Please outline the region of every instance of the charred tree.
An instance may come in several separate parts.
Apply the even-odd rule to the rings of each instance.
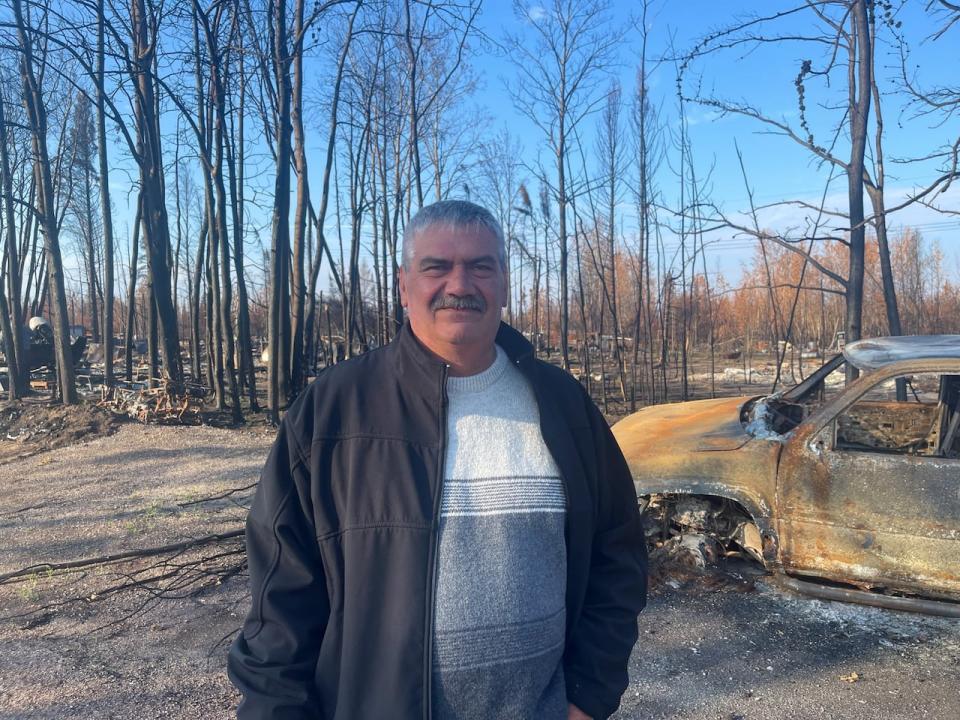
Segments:
[[[0,291],[5,307],[0,308],[4,348],[8,371],[8,396],[11,401],[17,399],[26,394],[28,363],[23,342],[22,325],[23,321],[20,298],[20,257],[17,240],[14,207],[13,180],[8,149],[7,127],[5,115],[5,100],[0,92],[0,189],[2,193],[4,235],[3,240],[7,279],[6,288],[0,287]]]
[[[306,292],[305,283],[305,246],[307,241],[307,208],[310,203],[306,146],[303,118],[303,54],[302,39],[306,30],[304,14],[304,0],[295,0],[293,28],[294,36],[292,57],[291,118],[293,141],[292,155],[296,178],[296,200],[293,219],[293,245],[291,279],[289,356],[290,360],[288,400],[295,398],[305,386],[307,360],[304,356],[304,332]]]
[[[105,106],[105,17],[104,0],[97,0],[97,8],[96,71],[94,77],[96,89],[96,128],[99,172],[100,178],[100,200],[103,234],[103,263],[104,271],[103,290],[104,294],[102,327],[104,336],[104,384],[110,388],[114,383],[114,369],[113,365],[114,345],[114,240],[109,183],[109,167],[106,137]]]
[[[292,91],[290,74],[291,56],[287,33],[287,0],[270,0],[268,7],[273,32],[271,67],[276,93],[274,150],[276,159],[276,169],[269,278],[270,289],[268,335],[269,351],[267,401],[271,421],[278,424],[282,398],[286,397],[289,384],[284,346],[288,346],[283,330],[289,316],[289,294],[286,290],[289,270],[289,240],[291,137],[291,99]]]
[[[13,0],[20,55],[20,74],[24,103],[30,127],[34,160],[34,174],[38,190],[35,210],[43,232],[48,286],[51,295],[50,311],[54,336],[55,356],[60,399],[67,404],[75,404],[80,400],[76,390],[73,361],[70,350],[70,337],[64,276],[59,237],[59,224],[56,210],[54,181],[47,144],[47,116],[45,103],[35,70],[34,45],[33,33],[28,29],[25,19],[22,0]]]
[[[577,2],[573,0],[551,0],[540,13],[530,13],[522,3],[515,4],[516,12],[529,24],[533,34],[533,42],[524,37],[512,36],[508,42],[517,59],[519,81],[513,92],[515,103],[544,133],[550,145],[556,174],[555,195],[557,203],[559,266],[560,338],[563,368],[569,369],[568,328],[569,324],[568,269],[568,186],[567,169],[570,137],[591,106],[591,93],[598,77],[609,64],[622,35],[606,23],[608,6],[604,0]]]
[[[142,222],[142,212],[141,205],[138,199],[133,231],[133,238],[131,246],[128,289],[127,296],[127,309],[125,335],[125,377],[128,382],[133,380],[133,358],[135,338],[136,300],[136,290],[138,274],[138,256]]]
[[[182,380],[177,319],[172,299],[171,283],[169,223],[164,198],[162,144],[158,114],[157,82],[155,68],[159,29],[147,14],[146,0],[131,0],[130,23],[135,81],[134,107],[143,219],[143,227],[149,280],[157,313],[159,348],[165,375],[177,384]]]
[[[327,254],[332,272],[336,274],[336,268],[331,258],[324,227],[328,210],[330,193],[330,181],[336,143],[338,120],[338,113],[344,69],[354,34],[354,23],[360,8],[359,2],[351,15],[348,23],[345,40],[339,54],[330,110],[326,150],[318,210],[315,217],[311,218],[315,228],[317,243],[309,280],[309,288],[307,294],[308,308],[304,325],[305,336],[304,346],[312,359],[315,353],[316,300],[317,283],[323,254]],[[336,276],[337,286],[341,285],[339,275]]]

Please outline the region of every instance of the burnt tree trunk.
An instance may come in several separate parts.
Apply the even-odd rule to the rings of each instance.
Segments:
[[[33,38],[28,34],[23,15],[22,0],[14,0],[13,4],[20,48],[20,74],[24,102],[31,131],[34,162],[34,174],[38,189],[36,211],[43,231],[48,285],[51,294],[50,311],[54,336],[55,355],[60,399],[67,404],[76,404],[79,400],[75,385],[73,362],[70,351],[70,341],[64,277],[59,239],[59,226],[55,206],[55,191],[47,145],[47,118],[41,90],[34,71]]]
[[[104,383],[109,387],[114,384],[113,356],[114,352],[113,304],[114,298],[114,240],[108,176],[109,168],[106,142],[105,103],[104,37],[105,33],[104,0],[97,0],[97,52],[95,81],[96,85],[96,125],[100,182],[100,198],[103,229],[103,247],[104,287],[102,332],[104,336]]]
[[[202,379],[201,357],[202,353],[202,338],[200,326],[200,316],[201,312],[200,303],[202,289],[204,260],[206,253],[206,243],[209,232],[208,218],[204,215],[201,226],[198,242],[197,252],[193,270],[193,297],[190,308],[191,330],[191,369],[194,381],[200,383]]]
[[[236,134],[230,132],[230,139],[225,148],[228,165],[231,206],[233,210],[233,245],[234,267],[237,278],[239,367],[248,395],[249,408],[255,412],[260,409],[256,394],[256,380],[253,356],[249,309],[249,302],[245,276],[244,257],[244,166],[245,159],[244,138],[244,120],[246,89],[243,46],[243,33],[240,33],[239,74],[239,104],[235,115],[237,119]]]
[[[872,72],[872,42],[868,19],[867,0],[854,0],[852,7],[852,16],[854,44],[850,48],[850,74],[856,73],[856,81],[850,81],[849,106],[851,137],[851,157],[847,167],[850,233],[848,284],[846,291],[846,340],[850,342],[861,339],[862,330],[863,288],[865,269],[865,233],[863,203],[864,188],[863,183],[867,128],[871,102]],[[846,371],[848,381],[857,377],[859,371],[848,362]]]
[[[144,0],[131,0],[131,28],[133,47],[133,61],[136,67],[136,83],[134,104],[140,184],[143,203],[143,221],[149,278],[157,311],[159,348],[165,375],[178,384],[182,379],[177,321],[171,293],[169,224],[164,199],[162,153],[157,108],[157,99],[154,63],[158,37],[148,21]]]
[[[133,241],[131,247],[131,255],[129,272],[128,295],[128,302],[125,335],[125,376],[127,381],[131,381],[133,377],[133,346],[135,338],[136,291],[137,277],[138,253],[142,220],[141,206],[138,199],[136,214],[133,229]]]
[[[0,311],[3,315],[2,322],[2,329],[4,340],[4,348],[8,369],[8,396],[11,401],[26,395],[26,382],[29,362],[24,350],[22,327],[23,320],[20,299],[20,260],[14,220],[14,203],[12,185],[12,176],[8,151],[6,123],[3,97],[0,93],[0,185],[2,189],[3,201],[5,254],[7,266],[7,284],[6,291],[0,284],[0,296],[8,295],[9,300]]]
[[[286,23],[286,0],[270,0],[269,9],[273,26],[272,65],[277,92],[275,127],[276,172],[272,226],[269,315],[268,331],[269,339],[268,383],[268,409],[271,422],[278,423],[282,396],[286,393],[286,371],[282,349],[286,339],[283,335],[284,317],[289,317],[289,296],[284,292],[289,264],[289,236],[291,133],[291,97],[290,62]]]
[[[303,120],[303,54],[298,43],[293,50],[291,61],[293,73],[291,93],[291,119],[293,138],[293,159],[297,180],[297,196],[294,211],[292,269],[291,275],[290,356],[290,383],[288,399],[293,400],[305,386],[306,373],[304,352],[305,290],[305,253],[307,214],[307,207],[309,203],[309,184]],[[304,0],[296,0],[294,8],[294,32],[296,37],[300,37],[304,30]]]
[[[346,39],[339,55],[337,73],[334,85],[330,112],[326,154],[322,179],[319,207],[314,221],[317,237],[317,245],[315,255],[315,261],[311,270],[307,295],[308,301],[308,309],[305,324],[305,338],[304,345],[312,354],[314,343],[313,337],[316,320],[316,291],[322,255],[325,251],[335,274],[337,269],[329,257],[330,253],[325,237],[324,226],[329,202],[331,170],[333,163],[338,121],[338,109],[344,68],[353,36],[354,21],[360,7],[359,3],[349,19]],[[337,285],[341,284],[337,276]]]

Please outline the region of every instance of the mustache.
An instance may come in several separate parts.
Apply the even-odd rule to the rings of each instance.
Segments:
[[[486,310],[486,303],[482,297],[473,295],[459,296],[443,294],[438,296],[431,301],[430,309],[433,311],[444,309],[463,310],[469,310],[483,312]]]

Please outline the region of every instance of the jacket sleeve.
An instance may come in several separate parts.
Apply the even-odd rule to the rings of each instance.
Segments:
[[[568,700],[596,720],[609,717],[616,710],[629,682],[627,669],[631,651],[638,638],[637,617],[646,604],[647,580],[647,550],[632,478],[619,447],[604,418],[590,400],[586,399],[593,429],[596,450],[597,504],[596,529],[592,544],[590,573],[583,608],[571,635],[566,654],[565,672]]]
[[[314,679],[320,647],[329,614],[329,605],[324,574],[311,514],[309,472],[303,455],[285,419],[267,459],[246,525],[246,540],[251,590],[251,610],[229,653],[227,674],[243,695],[237,714],[240,720],[266,719],[302,720],[319,717],[320,704]]]

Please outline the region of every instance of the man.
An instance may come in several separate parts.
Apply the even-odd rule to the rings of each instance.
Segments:
[[[464,201],[443,201],[422,209],[405,228],[399,285],[408,320],[391,344],[325,370],[286,415],[264,470],[246,528],[253,606],[229,657],[230,677],[243,694],[239,718],[301,718],[446,720],[458,718],[558,720],[608,717],[628,684],[626,662],[637,637],[636,617],[646,601],[646,553],[633,486],[622,456],[604,420],[578,382],[559,369],[537,360],[525,339],[499,319],[508,297],[502,229],[488,211]]]

